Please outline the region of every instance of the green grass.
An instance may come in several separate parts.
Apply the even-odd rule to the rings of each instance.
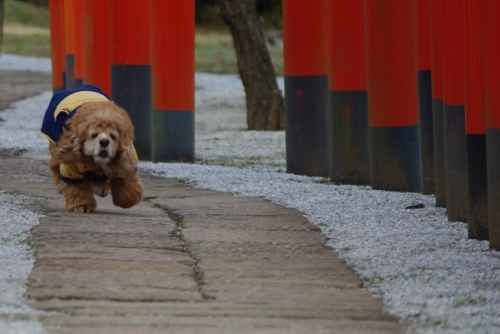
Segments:
[[[50,57],[50,45],[49,14],[47,8],[33,5],[13,0],[5,0],[5,21],[2,47],[1,52],[22,55],[40,57]],[[215,73],[238,73],[236,53],[234,49],[231,35],[228,29],[219,29],[197,28],[195,42],[195,59],[196,71]],[[283,47],[269,46],[269,50],[277,75],[283,75]]]
[[[5,0],[5,8],[4,18],[7,23],[15,23],[29,26],[38,27],[49,28],[49,13],[48,8],[40,6],[31,5],[31,4],[14,0]]]
[[[238,73],[236,52],[235,52],[231,35],[229,31],[225,29],[220,29],[212,30],[204,28],[198,28],[196,31],[195,46],[195,56],[196,70],[199,71],[215,73]],[[273,63],[275,70],[278,75],[283,75],[283,47],[269,45],[268,47]]]
[[[29,56],[40,57],[50,57],[50,36],[46,35],[27,35],[5,34],[3,39],[2,52],[6,53]]]
[[[195,39],[195,58],[196,70],[199,71],[217,73],[237,73],[237,62],[236,53],[234,49],[231,34],[227,31],[221,30],[197,29]]]
[[[50,57],[50,43],[49,20],[49,13],[46,7],[35,6],[30,4],[13,0],[5,0],[4,17],[5,21],[3,27],[2,52],[23,55],[39,57]]]

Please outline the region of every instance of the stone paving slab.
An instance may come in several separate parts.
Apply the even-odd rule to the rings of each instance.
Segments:
[[[406,330],[392,317],[384,313],[382,303],[361,287],[362,283],[356,274],[325,245],[325,239],[317,227],[313,226],[296,210],[279,206],[260,198],[235,197],[221,192],[193,189],[181,182],[140,174],[146,189],[144,200],[136,207],[126,210],[113,207],[109,199],[98,199],[98,211],[93,214],[65,213],[62,195],[55,193],[46,162],[23,158],[0,152],[0,188],[46,198],[46,214],[32,230],[31,243],[37,254],[34,268],[29,278],[28,296],[35,299],[34,308],[50,312],[40,319],[52,333],[343,333],[401,333]]]
[[[78,301],[54,302],[49,301],[44,303],[45,310],[70,311],[72,315],[68,317],[63,315],[51,317],[46,320],[47,325],[57,325],[64,321],[65,326],[61,333],[115,333],[128,327],[131,333],[201,333],[397,333],[398,330],[388,331],[388,325],[393,319],[389,317],[384,317],[375,309],[362,318],[351,316],[360,310],[347,308],[341,304],[324,309],[318,309],[313,313],[305,306],[285,304],[260,305],[237,303],[223,303],[212,301],[181,303],[136,303],[98,302],[94,303]]]
[[[0,70],[0,111],[8,107],[13,102],[39,94],[40,92],[52,90],[51,79],[51,74],[47,73],[40,73],[32,71],[4,70]]]

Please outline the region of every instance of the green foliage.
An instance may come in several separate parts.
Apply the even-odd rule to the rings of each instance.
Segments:
[[[222,21],[218,15],[216,0],[197,0],[197,22],[203,22],[208,24],[197,27],[195,48],[196,66],[196,71],[216,73],[238,73],[236,54],[234,49],[231,35],[228,28]],[[16,0],[5,0],[5,23],[10,26],[45,28],[45,32],[32,29],[28,32],[24,31],[12,31],[12,29],[4,29],[2,52],[7,53],[40,57],[50,57],[50,36],[47,32],[49,25],[49,12],[47,7],[34,5]],[[281,24],[281,0],[256,0],[257,9],[263,13],[272,13],[279,16],[279,24]],[[277,75],[283,75],[283,50],[281,46],[268,45],[269,50]],[[274,23],[273,19],[267,19],[263,16],[264,26],[267,26],[267,21]],[[198,6],[204,7],[204,12],[199,12]]]
[[[195,62],[197,71],[217,73],[236,73],[237,71],[235,50],[233,46],[232,39],[229,29],[219,29],[197,28],[195,42]]]
[[[50,36],[46,35],[36,35],[38,34],[30,35],[4,34],[3,39],[2,52],[13,54],[47,58],[50,57]]]
[[[256,6],[257,12],[262,16],[264,29],[276,29],[281,30],[282,26],[282,0],[256,0]]]
[[[6,23],[14,23],[26,25],[31,26],[49,28],[49,12],[47,7],[43,7],[34,5],[29,3],[22,2],[14,0],[5,0],[5,9],[4,18]]]
[[[18,1],[27,3],[35,5],[40,6],[48,7],[49,5],[49,0],[16,0]]]
[[[21,2],[17,0],[5,0],[2,48],[2,52],[23,55],[42,57],[50,57],[50,37],[48,33],[49,24],[49,11],[47,7],[33,5],[29,3]]]
[[[254,0],[257,12],[262,18],[264,29],[268,30],[271,29],[276,29],[281,30],[282,25],[281,14],[282,16],[281,5],[282,0]],[[204,27],[217,28],[221,28],[225,26],[225,24],[220,16],[216,1],[217,0],[196,0],[196,24]]]
[[[217,29],[224,28],[225,24],[219,14],[219,11],[215,0],[196,0],[195,7],[195,21],[197,26],[209,27],[213,29]]]

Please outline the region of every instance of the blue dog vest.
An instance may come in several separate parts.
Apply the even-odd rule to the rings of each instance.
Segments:
[[[83,103],[95,101],[110,101],[109,97],[100,89],[94,85],[86,84],[76,89],[57,93],[53,96],[45,113],[41,129],[41,134],[47,138],[52,144],[56,145],[60,135],[65,129],[65,123],[74,115],[77,110]],[[87,180],[98,182],[105,182],[108,178],[100,168],[94,171],[83,171],[81,164],[70,165],[64,164],[60,164],[61,180],[67,183],[78,183]]]
[[[60,133],[64,131],[64,125],[75,113],[79,106],[86,102],[97,101],[108,101],[111,99],[100,89],[94,85],[86,84],[76,89],[57,93],[53,96],[45,113],[41,129],[41,134],[54,144],[56,144],[59,138]]]

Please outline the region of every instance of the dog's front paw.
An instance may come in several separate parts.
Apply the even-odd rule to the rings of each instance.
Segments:
[[[95,211],[96,205],[96,201],[94,200],[87,200],[85,201],[79,201],[75,203],[68,203],[67,206],[68,211],[74,212],[87,213],[91,213]]]
[[[137,176],[136,176],[131,179],[122,179],[120,178],[111,180],[111,188],[113,203],[115,205],[124,208],[129,208],[137,204],[142,200],[143,192],[143,188]]]

